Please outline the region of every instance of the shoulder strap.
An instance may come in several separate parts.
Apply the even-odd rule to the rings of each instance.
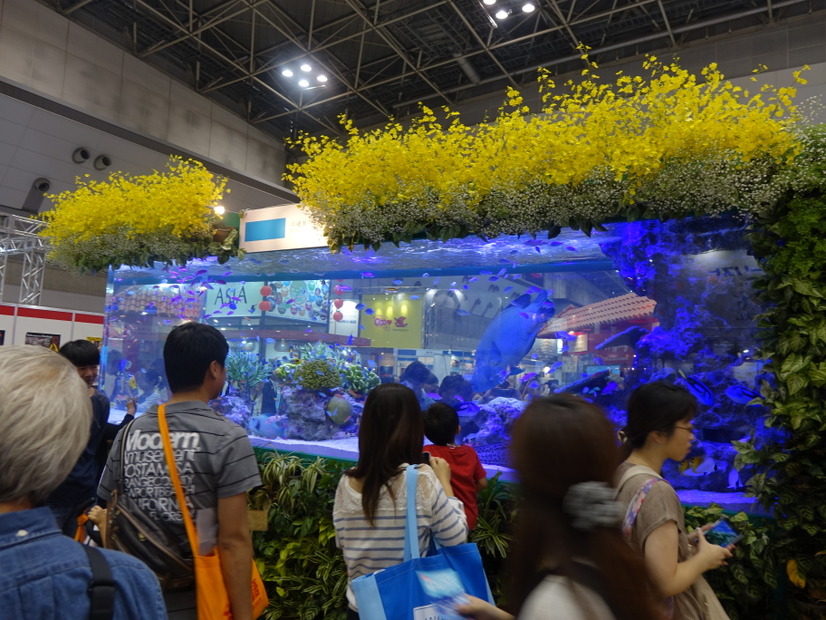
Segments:
[[[417,466],[413,465],[408,465],[405,472],[407,497],[406,506],[405,540],[403,560],[406,562],[411,559],[420,557],[418,537],[417,514],[416,502],[418,470]]]
[[[188,508],[186,503],[186,499],[180,479],[172,447],[165,409],[165,403],[159,405],[158,410],[158,420],[160,433],[163,443],[166,462],[169,470],[171,480],[175,489],[176,495],[185,525],[193,556],[198,555],[199,550],[197,533]]]
[[[645,500],[648,493],[655,483],[665,480],[662,477],[649,467],[641,465],[635,465],[626,470],[617,485],[617,495],[626,482],[636,475],[645,474],[652,476],[649,480],[638,489],[628,505],[623,522],[622,530],[626,539],[630,539],[632,531],[640,510]]]
[[[92,571],[92,579],[89,585],[88,592],[90,600],[90,611],[89,616],[90,620],[112,620],[114,613],[114,605],[116,586],[109,566],[103,554],[96,548],[86,545],[81,545],[87,555]]]
[[[634,476],[645,473],[648,474],[657,479],[663,479],[659,474],[649,467],[642,465],[633,465],[626,470],[617,483],[616,487],[617,495],[627,481]]]

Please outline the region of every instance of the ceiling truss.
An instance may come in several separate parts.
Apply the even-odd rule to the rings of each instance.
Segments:
[[[510,18],[498,22],[480,0],[49,0],[51,8],[83,24],[169,74],[190,84],[196,91],[227,106],[250,123],[279,138],[295,136],[299,131],[337,133],[341,130],[337,117],[344,112],[362,127],[414,112],[417,103],[455,106],[471,98],[502,91],[509,85],[517,87],[534,80],[537,68],[546,67],[559,74],[583,68],[579,44],[589,45],[591,58],[600,64],[651,52],[679,49],[695,40],[768,25],[778,21],[826,9],[826,0],[534,0],[535,12],[521,13],[522,0],[498,0],[496,7],[512,9]],[[328,82],[305,90],[281,75],[281,69],[306,61],[328,76]]]

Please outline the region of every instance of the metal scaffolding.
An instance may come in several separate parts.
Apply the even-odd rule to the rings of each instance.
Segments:
[[[2,301],[4,286],[6,280],[8,257],[15,255],[22,256],[23,261],[19,297],[19,304],[39,305],[42,292],[45,267],[46,244],[37,232],[45,225],[42,221],[10,214],[0,213],[0,301]]]

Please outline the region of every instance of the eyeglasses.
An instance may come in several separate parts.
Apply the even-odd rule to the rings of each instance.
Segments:
[[[685,427],[677,425],[674,425],[674,428],[676,428],[688,431],[688,432],[693,434],[695,430],[693,427]]]

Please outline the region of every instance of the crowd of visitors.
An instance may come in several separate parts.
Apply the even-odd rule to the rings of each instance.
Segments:
[[[100,354],[92,343],[70,341],[58,354],[36,347],[0,347],[0,560],[6,568],[0,578],[0,607],[12,617],[53,618],[64,612],[76,618],[198,618],[198,575],[192,566],[197,555],[217,558],[230,605],[226,613],[236,620],[253,618],[252,548],[247,516],[247,492],[261,483],[258,468],[246,431],[207,406],[225,387],[228,344],[219,330],[189,322],[170,331],[162,354],[170,396],[135,419],[133,398],[126,418],[116,426],[108,422],[109,400],[95,387]],[[707,542],[703,528],[687,532],[679,499],[661,473],[666,459],[684,460],[692,444],[697,401],[685,388],[655,381],[637,388],[628,399],[627,424],[616,441],[613,425],[598,406],[574,395],[535,395],[513,426],[509,457],[519,480],[519,509],[509,557],[507,608],[471,597],[457,608],[464,617],[491,620],[658,618],[721,620],[727,617],[702,573],[725,564],[733,550]],[[462,445],[458,410],[474,395],[463,377],[446,376],[440,385],[424,365],[414,361],[402,375],[400,383],[382,383],[368,394],[360,423],[358,462],[340,478],[333,508],[334,528],[350,581],[402,563],[407,493],[404,473],[411,464],[418,470],[415,501],[419,552],[425,556],[434,544],[447,548],[465,543],[477,522],[477,494],[488,481],[474,449]],[[197,530],[198,549],[191,548],[165,458],[174,458],[187,504]],[[88,508],[109,549],[98,550],[71,540]],[[360,618],[356,597],[347,587],[348,618]],[[165,455],[161,419],[167,419],[169,447]]]

